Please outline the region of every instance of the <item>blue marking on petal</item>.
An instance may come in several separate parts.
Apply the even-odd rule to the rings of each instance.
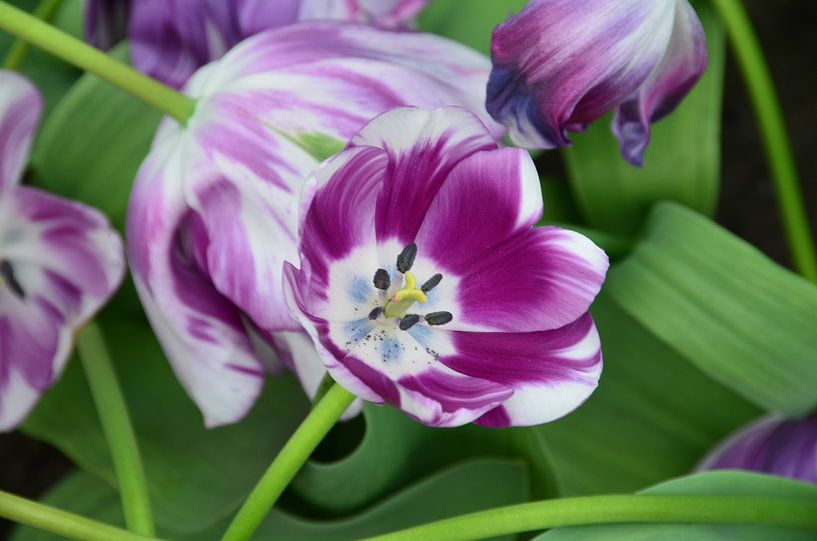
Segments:
[[[373,287],[370,282],[370,281],[358,276],[352,279],[348,285],[347,292],[351,300],[360,304],[367,303],[370,299],[371,294]]]
[[[389,362],[399,361],[402,351],[402,347],[400,342],[393,338],[385,338],[381,345],[381,355],[384,361]]]
[[[371,321],[367,319],[360,319],[347,323],[344,327],[344,332],[347,338],[347,347],[350,347],[358,342],[366,336],[374,327]]]
[[[420,324],[412,326],[407,332],[423,347],[427,349],[429,341],[431,337],[431,329],[425,325]]]

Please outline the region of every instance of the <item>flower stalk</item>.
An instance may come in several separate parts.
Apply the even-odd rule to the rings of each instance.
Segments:
[[[21,39],[16,39],[10,48],[2,64],[2,69],[13,70],[17,70],[22,64],[29,50],[29,44],[25,41]],[[43,21],[48,21],[52,20],[63,0],[42,0],[32,13],[33,16]]]
[[[279,497],[318,445],[355,399],[355,395],[351,394],[338,384],[334,384],[317,403],[271,464],[245,502],[222,537],[222,541],[245,541],[251,538]]]
[[[497,508],[452,518],[366,539],[361,541],[411,541],[419,539],[430,541],[471,541],[516,533],[529,532],[561,527],[587,525],[637,523],[754,524],[817,530],[817,502],[777,498],[764,498],[748,496],[705,496],[683,495],[674,496],[644,495],[609,495],[555,499]]]
[[[808,280],[817,283],[817,255],[802,197],[797,172],[780,105],[769,70],[750,20],[740,0],[713,0],[723,20],[733,49],[741,71],[754,109],[774,183],[786,235],[796,270]]]
[[[70,539],[80,541],[160,541],[152,537],[147,537],[98,522],[35,502],[4,492],[0,490],[0,517],[58,535]]]
[[[0,0],[0,29],[48,52],[88,72],[96,75],[177,120],[183,126],[194,111],[195,105],[194,100],[114,59],[68,34],[40,20],[35,16],[18,9]]]
[[[90,323],[79,334],[77,346],[79,354],[108,444],[119,487],[126,524],[131,531],[148,536],[155,536],[155,530],[147,485],[135,435],[128,412],[126,403],[100,329],[96,324]]]

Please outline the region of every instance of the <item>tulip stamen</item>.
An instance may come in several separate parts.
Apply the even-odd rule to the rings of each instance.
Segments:
[[[10,262],[3,259],[0,263],[0,285],[7,283],[10,289],[19,299],[24,300],[26,296],[25,290],[22,287],[15,275],[14,270]]]

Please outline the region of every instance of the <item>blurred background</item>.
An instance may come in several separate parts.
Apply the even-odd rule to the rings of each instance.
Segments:
[[[769,63],[783,108],[799,172],[812,228],[817,237],[817,68],[817,3],[813,0],[746,0],[745,4],[754,23]],[[723,109],[723,131],[722,188],[717,217],[718,222],[736,234],[752,243],[777,262],[789,267],[789,258],[776,208],[775,198],[751,109],[738,71],[730,57],[726,74],[725,97]],[[31,498],[36,499],[72,468],[71,463],[56,449],[16,433],[0,434],[0,489]],[[543,175],[564,178],[560,155],[554,152],[540,160]],[[12,525],[0,520],[0,539],[5,539]]]

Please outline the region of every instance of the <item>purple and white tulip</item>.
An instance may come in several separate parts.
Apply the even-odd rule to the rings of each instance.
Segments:
[[[123,248],[119,237],[101,214],[87,207],[19,184],[42,110],[42,99],[31,82],[12,72],[0,71],[0,431],[10,430],[19,424],[36,403],[39,397],[59,376],[70,354],[74,334],[111,296],[121,281],[124,271]]]
[[[508,128],[511,139],[522,147],[547,149],[570,145],[567,131],[582,131],[592,122],[610,111],[615,111],[612,127],[627,161],[640,166],[650,137],[650,125],[671,112],[699,80],[707,65],[706,39],[700,21],[687,0],[531,0],[524,10],[495,29],[492,40],[493,69],[488,87],[487,107],[492,116]]]
[[[255,402],[270,364],[266,350],[277,341],[273,333],[302,330],[287,310],[282,283],[283,261],[297,261],[298,203],[303,182],[320,163],[296,143],[301,134],[324,134],[344,143],[377,114],[398,106],[415,105],[433,108],[452,104],[477,109],[482,105],[490,65],[487,59],[469,49],[439,37],[412,32],[387,31],[363,25],[328,22],[307,22],[267,31],[245,41],[195,75],[185,90],[199,101],[186,129],[168,119],[160,126],[151,151],[138,174],[128,213],[128,247],[133,273],[142,301],[177,375],[203,413],[208,427],[238,421]],[[318,378],[326,371],[317,362]],[[306,369],[296,361],[299,375]],[[501,127],[492,123],[497,138]]]
[[[599,336],[587,310],[602,285],[609,263],[604,252],[582,235],[555,227],[533,228],[544,212],[538,174],[527,151],[500,147],[479,118],[460,108],[427,109],[401,108],[380,115],[361,130],[344,150],[316,171],[306,187],[300,245],[300,269],[287,263],[285,288],[292,311],[311,336],[328,371],[337,382],[366,401],[391,404],[421,422],[433,426],[456,426],[471,422],[494,427],[533,425],[557,419],[579,406],[595,390],[602,366]]]
[[[403,27],[423,9],[428,0],[276,0],[272,2],[265,0],[88,0],[85,6],[85,31],[87,40],[98,47],[109,48],[127,34],[130,42],[133,64],[137,69],[174,87],[181,88],[197,68],[221,57],[231,48],[244,39],[262,31],[308,20],[333,20],[366,23],[395,28]]]
[[[817,412],[800,419],[789,419],[776,415],[767,416],[737,431],[714,449],[698,466],[698,470],[721,470],[725,469],[750,471],[775,475],[817,484]]]

